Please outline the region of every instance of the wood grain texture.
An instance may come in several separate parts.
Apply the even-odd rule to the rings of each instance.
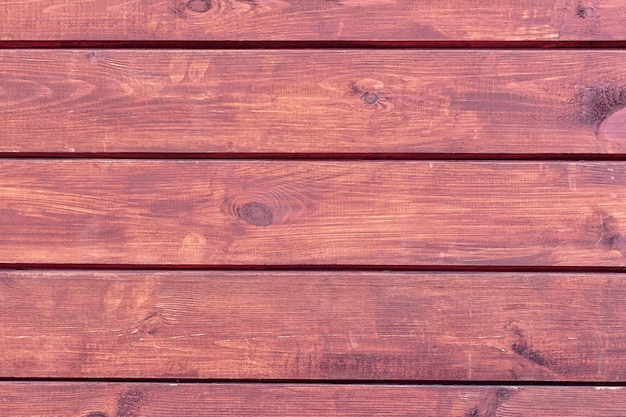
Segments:
[[[610,40],[626,39],[626,7],[622,0],[584,1],[554,0],[528,0],[522,3],[510,0],[464,1],[430,1],[426,2],[382,0],[312,1],[280,0],[147,0],[132,2],[121,0],[103,0],[96,2],[76,2],[67,0],[4,1],[0,7],[0,24],[3,40],[338,40]]]
[[[609,162],[319,161],[270,161],[18,159],[0,160],[0,263],[17,264],[260,265],[437,265],[626,266],[625,211],[626,162]]]
[[[506,417],[622,417],[626,408],[625,388],[585,387],[520,387],[510,386],[470,387],[448,386],[368,386],[314,385],[310,386],[245,384],[230,385],[218,384],[203,385],[195,384],[160,384],[30,383],[1,383],[0,388],[0,400],[7,415],[14,417],[53,416],[81,417],[196,416],[282,416],[286,417],[333,416],[357,417],[366,416],[383,416],[404,417],[410,415],[445,417],[501,416]]]
[[[180,378],[457,381],[624,381],[626,377],[626,282],[620,274],[405,273],[345,272],[155,272],[5,271],[0,274],[0,311],[4,318],[0,326],[0,377],[115,378]]]
[[[0,115],[4,126],[0,133],[0,153],[118,153],[165,152],[194,153],[394,153],[591,154],[626,154],[626,51],[452,51],[316,50],[238,51],[0,50]]]

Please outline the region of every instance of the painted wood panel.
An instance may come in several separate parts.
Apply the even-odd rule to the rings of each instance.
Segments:
[[[183,51],[179,50],[0,50],[0,117],[4,126],[0,133],[0,152],[5,154],[100,155],[112,153],[140,154],[149,153],[248,154],[252,156],[263,154],[441,154],[455,157],[468,154],[516,155],[559,154],[626,154],[626,56],[624,51],[596,51],[368,50]]]
[[[180,271],[5,271],[0,274],[0,310],[4,318],[0,326],[0,378],[119,378],[422,381],[623,381],[626,377],[626,320],[626,283],[620,274],[423,273],[346,272]]]

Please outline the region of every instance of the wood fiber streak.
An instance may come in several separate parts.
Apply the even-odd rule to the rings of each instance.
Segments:
[[[144,152],[187,153],[385,153],[626,154],[626,51],[454,51],[314,50],[238,51],[0,50],[0,153],[140,153]]]
[[[622,417],[626,406],[625,388],[480,386],[476,387],[442,386],[371,386],[313,385],[309,386],[287,385],[239,384],[235,385],[160,384],[28,383],[1,383],[0,388],[3,409],[12,417],[53,416],[84,417],[135,417],[143,415],[156,417],[177,415],[192,416],[255,416],[316,417],[320,415],[334,417],[388,416],[401,417],[417,415],[427,417],[473,417],[477,416],[534,417]]]
[[[4,1],[0,6],[1,40],[276,40],[493,40],[497,41],[538,40],[621,40],[626,38],[626,6],[622,0],[582,1],[558,0],[527,0],[523,2],[508,0],[464,1],[350,0],[343,1],[251,0],[147,0],[130,2],[123,0],[103,0],[96,2],[79,2],[67,0]]]
[[[247,272],[17,272],[7,271],[0,273],[0,310],[4,318],[0,325],[0,377],[115,378],[168,378],[305,379],[451,381],[623,381],[626,377],[623,364],[626,359],[626,283],[620,274],[405,273]]]
[[[0,263],[14,264],[259,265],[433,265],[626,266],[626,162],[515,162],[383,161],[271,161],[16,159],[0,160]]]

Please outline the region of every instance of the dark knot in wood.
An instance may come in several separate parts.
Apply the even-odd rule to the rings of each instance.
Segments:
[[[212,6],[212,1],[210,0],[189,0],[186,4],[186,8],[194,12],[201,13],[202,13],[206,12],[210,10]]]
[[[366,104],[371,105],[377,102],[379,98],[377,94],[372,92],[366,92],[363,96],[363,100]]]
[[[264,227],[270,225],[273,219],[273,214],[270,208],[263,204],[258,202],[249,202],[238,208],[237,208],[236,212],[238,217],[247,223],[256,226],[260,226]]]
[[[597,12],[595,8],[593,7],[588,7],[581,5],[577,8],[577,9],[576,13],[577,17],[584,19],[590,18],[594,18],[597,16]]]

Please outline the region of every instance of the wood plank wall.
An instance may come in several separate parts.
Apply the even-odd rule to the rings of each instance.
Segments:
[[[430,1],[388,0],[178,0],[102,1],[37,0],[0,3],[0,416],[138,417],[143,416],[285,416],[626,417],[626,46],[626,4],[622,0]]]

